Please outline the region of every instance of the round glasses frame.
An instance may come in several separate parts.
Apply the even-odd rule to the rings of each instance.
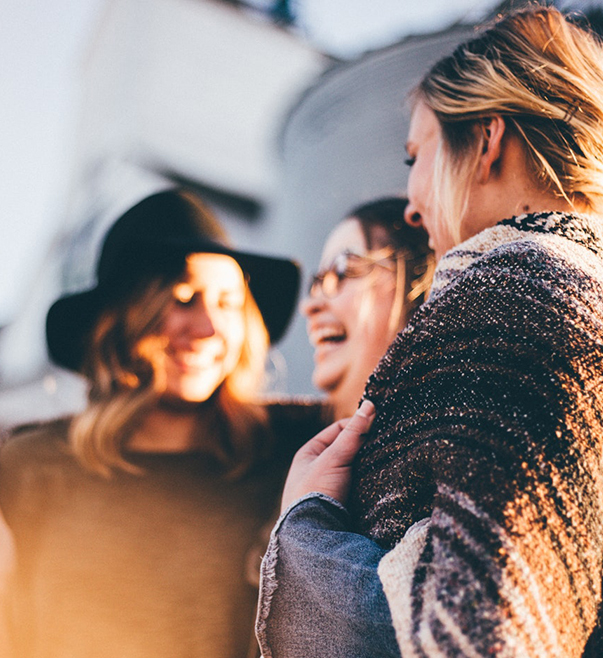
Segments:
[[[320,293],[327,298],[332,298],[339,294],[344,281],[351,278],[359,278],[367,276],[377,267],[381,267],[395,273],[396,261],[404,255],[389,249],[382,249],[370,255],[362,255],[347,251],[338,254],[330,266],[318,272],[311,278],[308,292],[310,296],[316,296]]]

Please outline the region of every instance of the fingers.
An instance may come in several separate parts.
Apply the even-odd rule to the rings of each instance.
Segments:
[[[364,436],[370,428],[375,417],[375,408],[372,402],[368,400],[364,400],[356,412],[347,423],[333,442],[329,449],[330,455],[330,459],[334,459],[339,465],[346,466],[350,464],[364,441]]]
[[[299,451],[316,456],[320,454],[335,441],[350,419],[346,418],[333,423],[327,427],[314,437],[306,444]]]
[[[351,419],[334,423],[312,439],[298,451],[291,466],[283,491],[281,513],[294,501],[311,492],[321,492],[343,503],[345,502],[349,488],[351,473],[350,465],[364,440],[364,435],[369,429],[375,417],[375,408],[371,402],[365,400]]]
[[[363,434],[370,428],[375,416],[375,408],[373,403],[369,400],[363,400],[359,408],[346,425],[342,432],[348,432],[356,434]]]
[[[360,439],[362,435],[368,431],[375,415],[375,408],[372,402],[364,400],[354,415],[350,418],[342,419],[331,424],[314,437],[304,446],[299,451],[304,457],[320,455],[324,450],[330,446],[345,432],[342,441],[345,443],[354,442],[355,439]]]

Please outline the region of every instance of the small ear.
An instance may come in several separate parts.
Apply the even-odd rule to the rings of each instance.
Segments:
[[[496,114],[484,119],[480,124],[481,129],[483,132],[483,145],[482,154],[479,161],[479,165],[477,175],[478,182],[485,183],[489,180],[493,167],[500,158],[502,149],[502,141],[506,127],[505,122],[502,116]]]

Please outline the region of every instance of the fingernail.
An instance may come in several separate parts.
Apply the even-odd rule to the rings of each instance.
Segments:
[[[356,413],[364,417],[369,418],[375,414],[375,407],[373,403],[369,400],[364,399],[362,402],[357,412]]]

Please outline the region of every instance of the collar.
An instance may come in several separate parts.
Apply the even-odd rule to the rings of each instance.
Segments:
[[[442,257],[436,270],[432,287],[431,298],[476,260],[495,248],[522,240],[545,241],[552,237],[559,237],[587,249],[599,257],[603,257],[603,225],[597,217],[581,214],[575,214],[556,211],[547,211],[535,213],[528,213],[502,220],[493,227],[486,229],[450,250]]]

